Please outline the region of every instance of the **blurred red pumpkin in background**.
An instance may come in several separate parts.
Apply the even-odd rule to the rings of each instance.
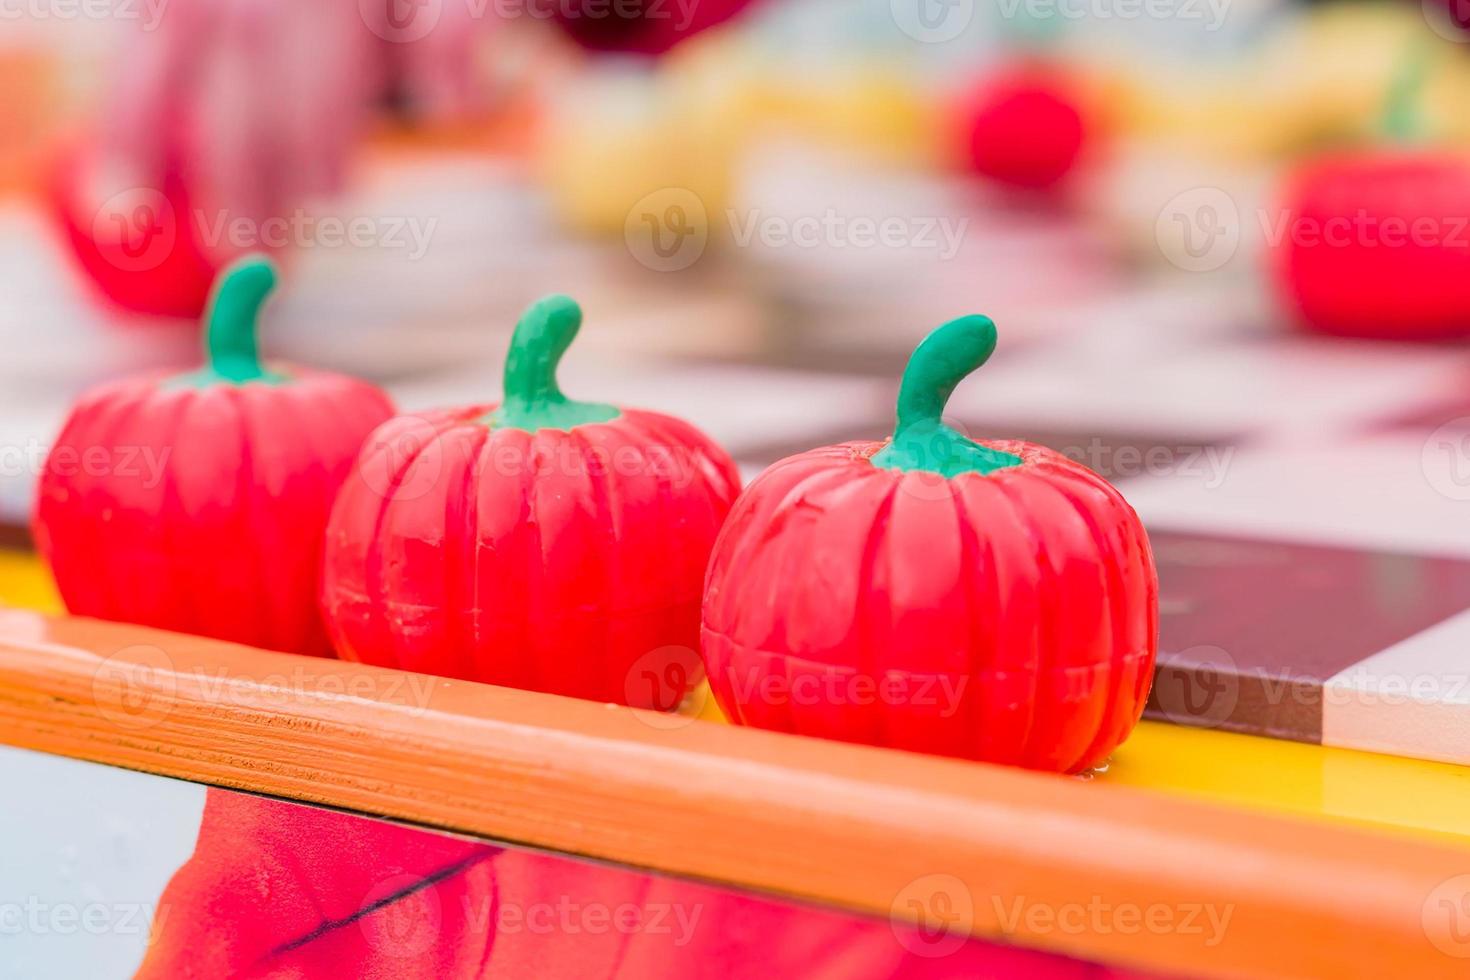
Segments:
[[[1431,340],[1470,336],[1470,160],[1452,152],[1371,149],[1324,156],[1302,164],[1288,175],[1278,214],[1268,231],[1273,277],[1285,303],[1306,329],[1338,336]]]
[[[961,164],[976,174],[1009,187],[1032,191],[1047,191],[1060,186],[1077,170],[1095,136],[1095,125],[1087,113],[1078,82],[1060,68],[1038,60],[1029,60],[1004,67],[986,76],[959,100],[952,113],[952,142]]]
[[[1382,144],[1323,153],[1295,166],[1286,174],[1271,225],[1266,230],[1273,279],[1284,305],[1304,328],[1329,335],[1397,340],[1439,340],[1470,336],[1470,156],[1459,150],[1426,145],[1432,136],[1422,99],[1437,60],[1436,51],[1422,35],[1403,54],[1387,91],[1379,131]]]
[[[223,250],[207,244],[179,166],[170,161],[151,185],[120,189],[101,199],[91,191],[97,155],[79,142],[61,151],[51,172],[48,189],[49,206],[80,269],[99,294],[119,308],[133,313],[192,319],[202,314],[213,283],[230,256]]]

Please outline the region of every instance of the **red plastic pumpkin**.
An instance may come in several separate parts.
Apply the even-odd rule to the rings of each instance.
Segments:
[[[1356,151],[1320,158],[1297,168],[1288,178],[1278,219],[1271,228],[1272,269],[1283,300],[1307,330],[1340,336],[1431,340],[1470,336],[1470,159],[1446,151]]]
[[[1088,469],[1046,448],[1017,441],[973,442],[939,419],[954,385],[990,357],[996,330],[989,319],[973,315],[942,326],[918,347],[904,376],[893,440],[830,446],[788,458],[763,473],[737,501],[715,548],[704,599],[702,645],[714,697],[731,720],[758,727],[1048,770],[1077,771],[1101,764],[1139,721],[1150,685],[1157,644],[1157,582],[1148,540],[1136,515],[1114,488]]]
[[[701,584],[713,541],[740,485],[729,455],[692,426],[665,415],[567,399],[556,382],[556,366],[581,325],[581,310],[569,298],[554,296],[534,304],[516,328],[505,370],[505,401],[394,419],[373,434],[333,510],[328,536],[322,603],[338,650],[347,659],[515,687],[662,709],[673,709],[701,673],[697,649]]]
[[[380,390],[350,377],[290,367],[266,369],[256,355],[255,324],[258,309],[275,284],[276,272],[268,260],[249,256],[224,272],[212,301],[207,331],[208,366],[195,373],[114,381],[82,396],[47,458],[39,488],[34,535],[71,613],[179,630],[279,650],[319,655],[330,653],[316,606],[322,539],[334,494],[347,475],[364,437],[392,413],[392,405]]]
[[[209,247],[197,219],[179,167],[167,165],[155,188],[136,188],[106,201],[91,201],[84,187],[91,160],[81,150],[68,150],[61,155],[51,177],[49,198],[55,218],[82,271],[102,296],[118,307],[134,313],[187,318],[200,316],[213,283],[228,259],[222,249]]]
[[[976,174],[1012,188],[1030,191],[1049,191],[1063,185],[1076,171],[1095,133],[1075,85],[1061,69],[1027,61],[987,78],[959,104],[953,115],[957,150],[964,165]]]

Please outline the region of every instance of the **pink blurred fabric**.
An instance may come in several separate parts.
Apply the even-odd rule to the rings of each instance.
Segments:
[[[312,196],[341,188],[353,147],[386,94],[392,92],[410,114],[440,118],[475,108],[477,40],[511,19],[528,21],[527,30],[557,29],[591,50],[656,54],[742,11],[751,0],[484,0],[169,0],[156,19],[130,21],[111,74],[97,133],[98,172],[88,176],[88,194],[102,201],[127,188],[157,187],[167,159],[184,161],[182,177],[197,207],[255,220],[284,213]],[[634,17],[584,10],[634,12]]]

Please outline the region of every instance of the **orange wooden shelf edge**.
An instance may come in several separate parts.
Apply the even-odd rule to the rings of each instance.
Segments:
[[[1185,976],[1317,977],[1462,976],[1466,962],[1446,954],[1427,926],[1426,911],[1447,880],[1470,870],[1466,851],[1366,831],[1210,805],[1135,789],[725,726],[597,703],[283,654],[135,627],[11,610],[0,612],[0,742],[50,753],[332,806],[847,907],[881,916],[913,914],[899,898],[930,882],[958,882],[973,900],[973,933],[1086,958]],[[1066,929],[1049,919],[1006,915],[1017,899],[1029,907],[1208,908],[1229,916],[1225,929]]]

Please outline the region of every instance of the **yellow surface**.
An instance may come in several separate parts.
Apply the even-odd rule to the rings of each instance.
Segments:
[[[1115,754],[1106,772],[1086,777],[1100,782],[1133,786],[1250,808],[1393,830],[1470,848],[1470,768],[1440,763],[1145,721]],[[687,705],[703,719],[725,721],[704,684]]]
[[[49,612],[61,611],[61,604],[53,586],[50,575],[33,555],[12,551],[0,550],[0,605],[15,606]]]
[[[1233,804],[1345,822],[1390,827],[1470,847],[1470,768],[1355,751],[1145,721],[1117,753],[1107,772],[1097,778],[1106,782],[1143,787]]]
[[[1397,830],[1470,847],[1470,768],[1149,722],[1145,722],[1116,754],[1107,772],[1092,778],[1100,782],[1140,787],[1251,808]],[[50,611],[61,608],[48,575],[33,556],[0,550],[0,603]],[[724,720],[705,686],[701,686],[688,705],[704,719]]]

